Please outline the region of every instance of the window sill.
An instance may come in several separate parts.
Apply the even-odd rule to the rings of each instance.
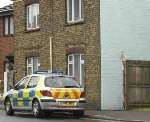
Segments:
[[[14,37],[14,34],[9,34],[7,35],[3,35],[3,37]]]
[[[69,26],[80,24],[84,24],[86,22],[84,20],[80,20],[80,21],[68,22],[67,21],[66,25]]]
[[[27,33],[40,31],[40,28],[37,28],[33,29],[27,29],[26,32]]]

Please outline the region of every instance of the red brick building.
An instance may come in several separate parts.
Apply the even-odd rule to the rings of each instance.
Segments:
[[[8,64],[13,63],[13,56],[14,40],[14,36],[13,38],[14,33],[14,29],[13,12],[13,6],[11,5],[7,6],[6,6],[2,8],[0,8],[0,81],[2,81],[4,80],[4,71],[5,71],[7,66],[5,65]],[[1,82],[0,87],[2,86],[2,82]],[[9,67],[11,70],[13,69]]]

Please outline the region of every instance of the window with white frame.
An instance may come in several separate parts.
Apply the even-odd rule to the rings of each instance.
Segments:
[[[68,55],[68,76],[74,77],[75,79],[75,80],[79,81],[81,86],[84,86],[85,73],[84,66],[84,55],[82,54],[70,54],[72,55]]]
[[[67,0],[67,21],[70,22],[76,22],[83,21],[83,0]]]
[[[27,58],[27,74],[30,75],[32,74],[39,69],[40,65],[39,61],[39,57],[29,57],[31,58]]]
[[[29,5],[26,7],[27,19],[27,30],[34,29],[40,28],[39,27],[39,4],[37,3]]]
[[[12,16],[8,16],[4,17],[4,34],[7,35],[13,35],[14,33],[14,21]]]

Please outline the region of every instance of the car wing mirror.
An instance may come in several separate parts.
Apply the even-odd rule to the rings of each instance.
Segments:
[[[15,88],[11,85],[9,85],[9,88],[10,90],[13,89]]]
[[[14,90],[18,90],[18,85],[15,85],[14,88]]]

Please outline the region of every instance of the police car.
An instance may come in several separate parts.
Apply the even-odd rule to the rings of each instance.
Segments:
[[[13,115],[15,111],[22,110],[28,111],[32,111],[34,117],[40,117],[44,115],[46,111],[51,112],[70,112],[74,114],[76,116],[83,116],[84,114],[84,109],[86,101],[85,98],[85,92],[83,88],[78,84],[78,82],[67,76],[61,74],[55,73],[36,73],[38,74],[29,75],[23,78],[16,84],[14,88],[7,92],[6,97],[5,95],[4,102],[5,110],[7,115]]]

